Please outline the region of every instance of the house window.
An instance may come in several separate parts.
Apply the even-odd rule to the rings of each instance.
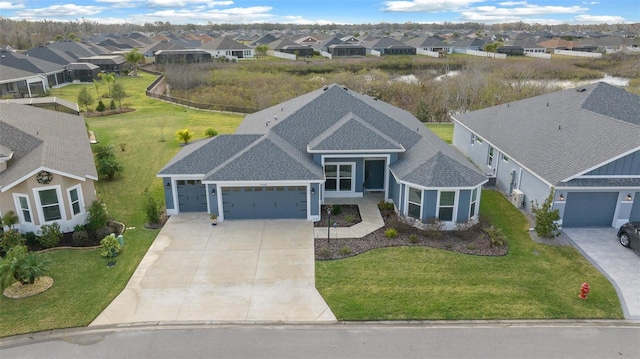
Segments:
[[[80,186],[79,185],[67,190],[68,192],[69,203],[72,211],[72,215],[76,215],[82,213],[84,206],[83,202],[82,193],[80,190]]]
[[[42,190],[38,191],[38,195],[40,200],[40,207],[42,211],[44,222],[48,222],[62,219],[62,214],[61,207],[59,201],[57,190],[55,189],[50,189]]]
[[[483,141],[481,137],[477,136],[476,137],[477,142],[481,144],[482,142],[483,144]]]
[[[32,217],[28,197],[25,195],[14,194],[14,198],[20,222],[23,223],[32,223]]]
[[[353,164],[343,164],[325,164],[325,175],[326,179],[325,184],[325,191],[353,192]]]
[[[440,192],[439,207],[439,212],[438,218],[442,221],[453,221],[454,208],[455,198],[455,191],[444,191]]]
[[[476,136],[475,134],[471,134],[471,139],[470,144],[472,145],[474,144],[476,140]]]
[[[418,219],[421,219],[422,195],[422,190],[411,187],[408,187],[408,216]]]
[[[487,163],[488,166],[491,167],[493,166],[494,154],[494,149],[491,145],[489,148],[489,151]]]
[[[508,162],[509,160],[509,159],[506,155],[502,154],[502,158],[504,162]]]
[[[477,199],[478,189],[476,188],[475,187],[472,191],[471,197],[470,212],[470,218],[474,217],[476,216],[477,204]]]

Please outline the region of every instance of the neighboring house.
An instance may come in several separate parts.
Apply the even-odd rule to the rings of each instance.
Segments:
[[[416,48],[424,51],[428,51],[448,54],[451,53],[451,47],[443,42],[439,38],[433,37],[418,37],[406,41],[405,43]]]
[[[246,45],[236,41],[229,37],[224,37],[220,38],[217,38],[202,45],[199,49],[209,52],[215,58],[225,57],[233,59],[254,58],[255,56],[255,50]]]
[[[454,145],[486,172],[494,175],[497,188],[510,195],[517,205],[531,209],[531,201],[543,202],[554,187],[555,191],[554,207],[560,211],[562,226],[567,227],[619,226],[631,219],[640,220],[640,97],[608,84],[600,82],[579,88],[552,93],[454,116]]]
[[[99,79],[98,75],[101,71],[99,66],[89,63],[71,63],[66,66],[67,76],[71,81],[86,82],[92,82]]]
[[[371,53],[371,51],[376,51],[380,53],[380,55],[416,55],[416,48],[412,46],[406,44],[400,41],[390,37],[384,37],[382,38],[362,43],[362,45],[367,49],[367,53]]]
[[[72,54],[67,53],[63,51],[50,48],[46,46],[38,46],[23,52],[23,54],[32,57],[37,58],[58,64],[64,66],[68,65],[69,63],[76,62],[77,57],[72,56]]]
[[[425,222],[438,217],[451,229],[459,222],[476,221],[478,214],[481,187],[488,179],[452,146],[446,144],[410,113],[368,96],[357,93],[337,85],[331,85],[247,116],[233,135],[222,135],[194,142],[186,146],[156,174],[163,179],[167,212],[173,214],[184,212],[206,212],[219,214],[219,220],[257,218],[301,218],[313,221],[319,221],[321,204],[330,197],[362,197],[371,192],[382,193],[385,200],[393,202],[398,212]]]
[[[487,42],[477,38],[471,39],[473,38],[464,38],[464,39],[453,42],[450,45],[452,49],[478,51],[482,51]]]
[[[198,63],[211,62],[212,60],[211,54],[209,52],[202,50],[197,50],[186,49],[182,50],[160,50],[156,52],[155,57],[155,62],[160,64],[169,63]]]
[[[328,46],[327,51],[330,54],[335,57],[362,57],[366,56],[367,51],[365,47],[359,44],[351,43],[344,43],[340,44],[335,44]]]
[[[108,54],[110,51],[100,46],[93,44],[87,44],[74,41],[66,41],[56,41],[48,45],[49,48],[58,50],[68,54],[69,55],[74,57],[76,61],[82,57],[88,57],[100,55]]]
[[[151,58],[155,57],[156,52],[163,50],[173,50],[184,49],[177,47],[179,46],[166,40],[158,41],[140,50],[143,54],[145,58]]]
[[[67,82],[65,75],[65,66],[33,57],[6,50],[0,50],[0,77],[0,83],[4,84],[4,89],[0,90],[1,94],[9,94],[15,97],[28,97],[43,96],[48,89],[61,84]]]
[[[15,227],[21,232],[38,231],[41,225],[57,222],[64,232],[72,231],[74,225],[85,223],[87,215],[86,208],[96,197],[94,183],[98,178],[83,117],[14,103],[0,103],[0,216],[12,210],[18,215],[19,222]]]
[[[311,46],[303,44],[299,44],[293,41],[285,39],[280,39],[266,45],[270,48],[278,52],[286,53],[303,57],[312,57],[314,54],[314,50]]]
[[[102,72],[113,72],[117,74],[122,74],[126,61],[124,57],[120,55],[102,55],[100,56],[95,56],[84,58],[79,58],[77,62],[82,63],[89,63],[98,66]]]

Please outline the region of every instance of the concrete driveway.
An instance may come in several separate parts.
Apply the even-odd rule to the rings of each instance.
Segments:
[[[617,229],[613,228],[570,228],[563,230],[579,251],[595,266],[608,277],[615,287],[621,300],[624,313],[626,319],[640,319],[640,256],[633,251],[620,245],[617,238]]]
[[[226,221],[212,227],[206,213],[173,215],[160,232],[123,291],[90,325],[159,321],[205,321],[334,322],[336,318],[315,288],[313,223],[303,220],[267,220]]]

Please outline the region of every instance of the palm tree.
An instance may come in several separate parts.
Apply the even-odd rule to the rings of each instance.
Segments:
[[[130,51],[125,54],[125,59],[128,63],[132,65],[133,69],[133,76],[137,76],[137,72],[138,64],[139,63],[144,60],[144,55],[141,53],[135,48],[134,49]]]
[[[260,59],[261,56],[262,58],[266,57],[267,52],[269,49],[270,48],[266,45],[262,44],[263,45],[258,45],[255,49],[256,53]]]
[[[105,82],[108,84],[109,97],[111,97],[111,83],[115,81],[115,73],[110,72],[108,73],[99,73],[98,76],[100,78]]]

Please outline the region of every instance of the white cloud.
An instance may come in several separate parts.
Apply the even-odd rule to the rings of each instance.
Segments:
[[[152,8],[155,7],[170,7],[179,8],[184,7],[190,5],[196,5],[205,4],[209,2],[208,0],[148,0],[146,3],[147,6]]]
[[[269,13],[272,9],[270,6],[257,6],[253,7],[222,9],[214,9],[206,11],[202,11],[197,9],[165,10],[158,11],[151,13],[136,15],[130,19],[132,23],[142,23],[160,21],[168,21],[175,24],[184,23],[200,23],[205,24],[209,22],[216,23],[248,23],[267,22],[272,21],[274,16]]]
[[[106,8],[95,6],[81,6],[73,4],[64,4],[60,5],[54,5],[44,8],[28,9],[15,12],[20,17],[29,19],[36,18],[50,18],[59,16],[66,17],[72,17],[93,15],[102,12]]]
[[[309,25],[313,24],[322,25],[327,25],[336,24],[336,22],[328,20],[310,20],[306,19],[301,16],[284,16],[283,18],[284,22],[289,23],[301,25]]]
[[[588,15],[579,15],[574,18],[581,23],[606,23],[611,24],[622,23],[626,22],[624,18],[620,16],[598,16]]]
[[[498,3],[498,5],[505,6],[512,6],[525,5],[529,4],[525,1],[508,1],[506,2],[502,2]]]
[[[597,1],[593,1],[589,2],[583,1],[582,3],[586,5],[597,5],[601,3]]]
[[[22,4],[15,3],[3,1],[0,1],[0,10],[7,10],[20,9],[24,8],[24,5]]]
[[[134,8],[140,5],[140,4],[130,0],[96,0],[96,2],[109,4],[108,5],[110,9],[125,8]]]
[[[382,10],[388,12],[435,12],[454,11],[458,9],[466,7],[474,3],[483,2],[486,0],[412,0],[410,1],[387,1],[383,2],[384,6]]]

